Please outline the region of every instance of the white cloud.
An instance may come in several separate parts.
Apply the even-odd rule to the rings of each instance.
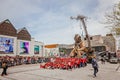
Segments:
[[[99,3],[97,7],[96,6],[95,10],[92,15],[93,17],[97,17],[98,21],[101,20],[105,19],[104,18],[105,13],[112,10],[112,9],[114,5],[114,4],[118,3],[119,0],[111,0],[113,1],[107,0],[98,0],[98,4]]]
[[[98,21],[92,19],[90,20],[89,21],[87,27],[90,34],[93,35],[98,35],[99,34],[104,35],[108,33],[109,33],[109,31],[105,26],[104,24],[98,22]]]
[[[98,5],[95,9],[95,11],[90,15],[90,19],[88,19],[87,26],[88,26],[88,30],[91,35],[99,34],[104,35],[110,32],[108,28],[104,27],[107,25],[103,24],[101,24],[105,22],[105,17],[104,17],[106,12],[107,12],[111,11],[114,5],[114,4],[118,3],[119,0],[112,0],[114,1],[106,0],[98,0]]]
[[[73,38],[75,33],[83,33],[81,32],[85,30],[84,29],[80,30],[80,26],[82,27],[84,26],[80,25],[80,22],[75,20],[70,20],[70,16],[76,16],[79,14],[86,15],[84,16],[90,17],[86,23],[88,31],[90,35],[100,34],[104,35],[110,31],[103,26],[106,26],[102,24],[99,22],[105,20],[103,19],[105,12],[113,8],[111,7],[120,0],[111,0],[113,1],[107,0],[96,0],[97,5],[91,7],[89,4],[91,5],[93,4],[92,0],[83,0],[85,1],[79,0],[57,0],[52,0],[51,2],[48,0],[34,0],[36,1],[28,0],[2,0],[0,4],[0,19],[1,21],[8,18],[8,19],[12,20],[12,21],[16,28],[25,27],[29,30],[32,36],[37,40],[45,42],[45,44],[48,43],[72,43],[74,42]]]
[[[16,0],[18,1],[14,0],[4,0],[4,2],[3,0],[1,4],[0,2],[0,12],[1,10],[0,15],[0,20],[8,18],[9,19],[18,19],[22,17],[22,18],[34,13],[39,13],[43,10],[41,9],[34,4],[32,4],[29,2],[25,0]]]
[[[40,39],[44,42],[48,44],[59,43],[67,43],[65,44],[69,43],[73,43],[74,32],[73,34],[72,31],[73,33],[72,28],[73,27],[68,27],[70,28],[60,29],[59,29],[50,33],[48,32],[49,33],[39,34],[39,33],[35,35],[35,37],[37,40],[41,40]]]

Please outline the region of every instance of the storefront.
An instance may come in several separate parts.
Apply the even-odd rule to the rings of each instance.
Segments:
[[[53,56],[59,56],[59,48],[58,44],[52,44],[48,45],[45,45],[45,55],[46,57]]]

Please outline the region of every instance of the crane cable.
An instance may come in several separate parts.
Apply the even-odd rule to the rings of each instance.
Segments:
[[[82,25],[81,21],[80,24],[80,34],[82,39],[84,39],[84,35]]]

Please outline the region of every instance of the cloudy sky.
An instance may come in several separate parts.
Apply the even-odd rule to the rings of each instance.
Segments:
[[[80,34],[81,35],[83,34],[84,36],[84,31],[82,27],[83,27],[80,21],[72,20],[70,18],[71,16],[75,17],[78,15],[83,15],[87,17],[87,20],[85,21],[87,26],[88,32],[91,35],[100,35],[98,34],[104,35],[107,33],[109,33],[109,30],[101,23],[104,22],[104,17],[105,13],[111,10],[114,4],[118,3],[119,0],[0,0],[0,21],[2,21],[6,19],[9,19],[11,22],[16,28],[17,29],[24,27],[26,27],[29,32],[30,32],[31,36],[35,38],[35,40],[43,42],[46,44],[50,44],[57,43],[61,44],[62,43],[66,44],[70,44],[74,42],[73,38],[76,33]]]

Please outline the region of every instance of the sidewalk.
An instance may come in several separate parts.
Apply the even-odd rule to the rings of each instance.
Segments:
[[[74,69],[72,71],[68,70],[64,70],[54,69],[55,70],[47,69],[41,69],[39,68],[39,64],[25,65],[18,66],[9,68],[8,71],[8,76],[0,76],[0,80],[115,80],[113,79],[118,80],[120,80],[120,69],[117,71],[115,71],[116,68],[118,64],[110,64],[108,63],[104,64],[98,63],[99,65],[99,71],[96,78],[93,78],[93,69],[91,65],[92,64],[88,64],[86,67],[82,68]],[[0,69],[0,72],[2,72],[2,69]]]

